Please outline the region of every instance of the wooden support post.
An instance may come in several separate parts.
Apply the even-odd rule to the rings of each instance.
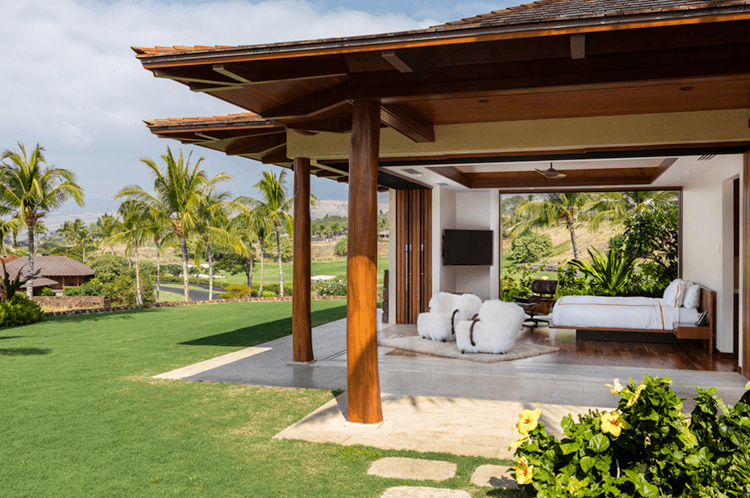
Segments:
[[[309,362],[314,359],[313,354],[311,323],[311,234],[310,207],[310,158],[294,158],[294,211],[293,246],[293,360],[299,362]]]
[[[742,279],[740,291],[740,299],[742,304],[741,321],[740,328],[742,335],[742,353],[741,372],[745,377],[750,378],[750,150],[744,154],[743,161],[743,166],[741,200],[742,215],[741,224],[742,237],[741,241]]]
[[[347,321],[347,375],[348,421],[360,423],[378,423],[383,420],[381,403],[377,351],[376,308],[377,286],[377,184],[380,132],[380,102],[371,100],[356,100],[353,109],[353,125],[349,158],[349,208],[347,277],[348,281]]]

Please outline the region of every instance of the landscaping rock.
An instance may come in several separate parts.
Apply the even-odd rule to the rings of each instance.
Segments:
[[[457,465],[450,462],[407,458],[393,457],[388,457],[373,462],[368,470],[368,474],[388,478],[423,480],[430,480],[437,481],[449,479],[455,476]]]
[[[418,487],[400,486],[387,489],[381,496],[381,498],[470,498],[470,495],[466,492],[467,491],[425,487]]]
[[[507,471],[511,468],[507,466],[489,465],[482,465],[476,469],[471,478],[471,482],[477,486],[488,487],[494,487],[508,489],[518,489],[516,482]]]

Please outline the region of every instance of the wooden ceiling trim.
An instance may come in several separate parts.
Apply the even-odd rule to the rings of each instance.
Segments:
[[[471,188],[511,188],[534,187],[553,187],[604,186],[633,185],[650,185],[657,168],[613,168],[611,169],[572,170],[561,171],[567,175],[563,178],[553,179],[547,178],[534,171],[518,171],[475,173],[466,173]]]
[[[225,64],[213,64],[211,67],[213,71],[222,75],[230,79],[244,84],[251,83],[249,80],[227,69]]]
[[[624,186],[593,187],[587,186],[578,188],[574,187],[570,187],[562,189],[545,187],[539,188],[534,187],[516,188],[499,188],[500,193],[504,195],[539,193],[579,192],[611,192],[634,191],[682,191],[684,187],[678,186],[666,186],[662,187],[644,186],[634,186],[622,185]]]
[[[468,188],[472,188],[471,181],[467,174],[463,173],[455,167],[451,166],[445,167],[432,167],[427,169],[461,185]]]
[[[267,61],[263,64],[256,62],[245,62],[218,64],[211,64],[214,70],[232,79],[247,85],[295,80],[302,81],[308,79],[317,79],[325,77],[346,77],[349,68],[342,56],[317,57],[313,60],[300,60],[291,65],[287,60],[277,61]]]
[[[287,150],[286,143],[283,144],[264,153],[261,157],[260,162],[263,164],[272,164],[289,163],[293,161],[287,157]]]
[[[346,133],[352,131],[352,120],[351,115],[347,117],[336,118],[321,120],[316,120],[306,121],[287,123],[287,128],[300,131],[329,132],[334,133]]]
[[[283,127],[274,126],[274,127],[255,129],[245,129],[235,130],[231,129],[227,130],[216,130],[196,131],[195,134],[208,140],[222,140],[261,136],[275,134],[286,131]]]
[[[280,132],[271,134],[247,137],[240,138],[232,141],[225,147],[225,153],[230,156],[250,154],[257,154],[286,144],[286,132]]]
[[[176,54],[168,53],[162,55],[142,56],[138,58],[146,69],[204,65],[208,63],[224,63],[312,57],[324,55],[345,54],[437,46],[465,44],[481,42],[594,33],[677,26],[700,25],[750,20],[750,12],[733,12],[698,16],[692,11],[666,13],[641,19],[634,19],[629,22],[615,22],[603,24],[600,18],[569,22],[562,21],[546,23],[542,26],[517,25],[450,31],[407,34],[401,39],[392,41],[382,38],[372,37],[368,39],[340,39],[295,45],[239,47],[222,52],[212,51],[201,53],[192,52]]]
[[[216,84],[198,83],[192,82],[188,84],[190,90],[197,93],[208,92],[218,92],[228,90],[235,90],[243,88],[242,84],[238,84],[224,85],[224,84],[217,86]]]
[[[164,79],[170,79],[188,84],[193,83],[215,86],[231,86],[236,85],[237,82],[230,79],[225,80],[217,77],[215,78],[202,77],[194,75],[182,75],[178,72],[167,70],[152,70],[154,77]]]
[[[401,73],[408,73],[413,72],[413,69],[396,54],[394,50],[388,50],[381,53],[382,57],[391,65]]]
[[[418,143],[435,142],[434,128],[432,124],[417,112],[405,105],[391,104],[381,105],[381,121],[413,141]]]
[[[676,162],[678,158],[667,158],[656,168],[654,174],[651,179],[651,184],[655,181],[664,173]]]

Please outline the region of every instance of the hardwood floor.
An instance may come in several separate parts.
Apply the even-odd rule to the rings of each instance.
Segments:
[[[545,327],[532,329],[526,328],[517,340],[524,342],[551,345],[561,349],[557,354],[540,356],[518,361],[607,366],[636,366],[650,368],[659,368],[704,371],[734,372],[739,370],[736,359],[723,358],[716,352],[712,355],[708,354],[704,345],[699,341],[683,341],[672,343],[619,342],[584,340],[576,340],[575,330],[563,329],[550,330]]]
[[[530,329],[526,327],[517,341],[555,346],[561,350],[557,353],[543,355],[515,361],[520,362],[574,365],[619,366],[635,366],[647,368],[657,368],[702,371],[738,372],[739,368],[736,359],[724,358],[718,353],[709,355],[701,341],[683,341],[671,343],[621,342],[589,340],[576,340],[575,330],[565,329],[556,329],[550,330],[545,327]],[[395,325],[379,331],[379,337],[403,337],[417,334],[416,325]],[[388,355],[395,356],[431,356],[393,349]]]

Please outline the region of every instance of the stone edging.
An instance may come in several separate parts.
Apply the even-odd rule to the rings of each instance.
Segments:
[[[95,314],[138,309],[155,308],[161,308],[175,306],[184,306],[221,303],[236,302],[260,302],[289,301],[293,300],[291,296],[283,297],[261,298],[256,297],[252,298],[219,299],[198,301],[191,301],[187,302],[183,301],[176,302],[147,304],[139,306],[137,305],[113,306],[93,309],[83,309],[45,312],[45,316],[68,316],[82,314]],[[337,300],[346,299],[346,296],[313,296],[310,300]]]

